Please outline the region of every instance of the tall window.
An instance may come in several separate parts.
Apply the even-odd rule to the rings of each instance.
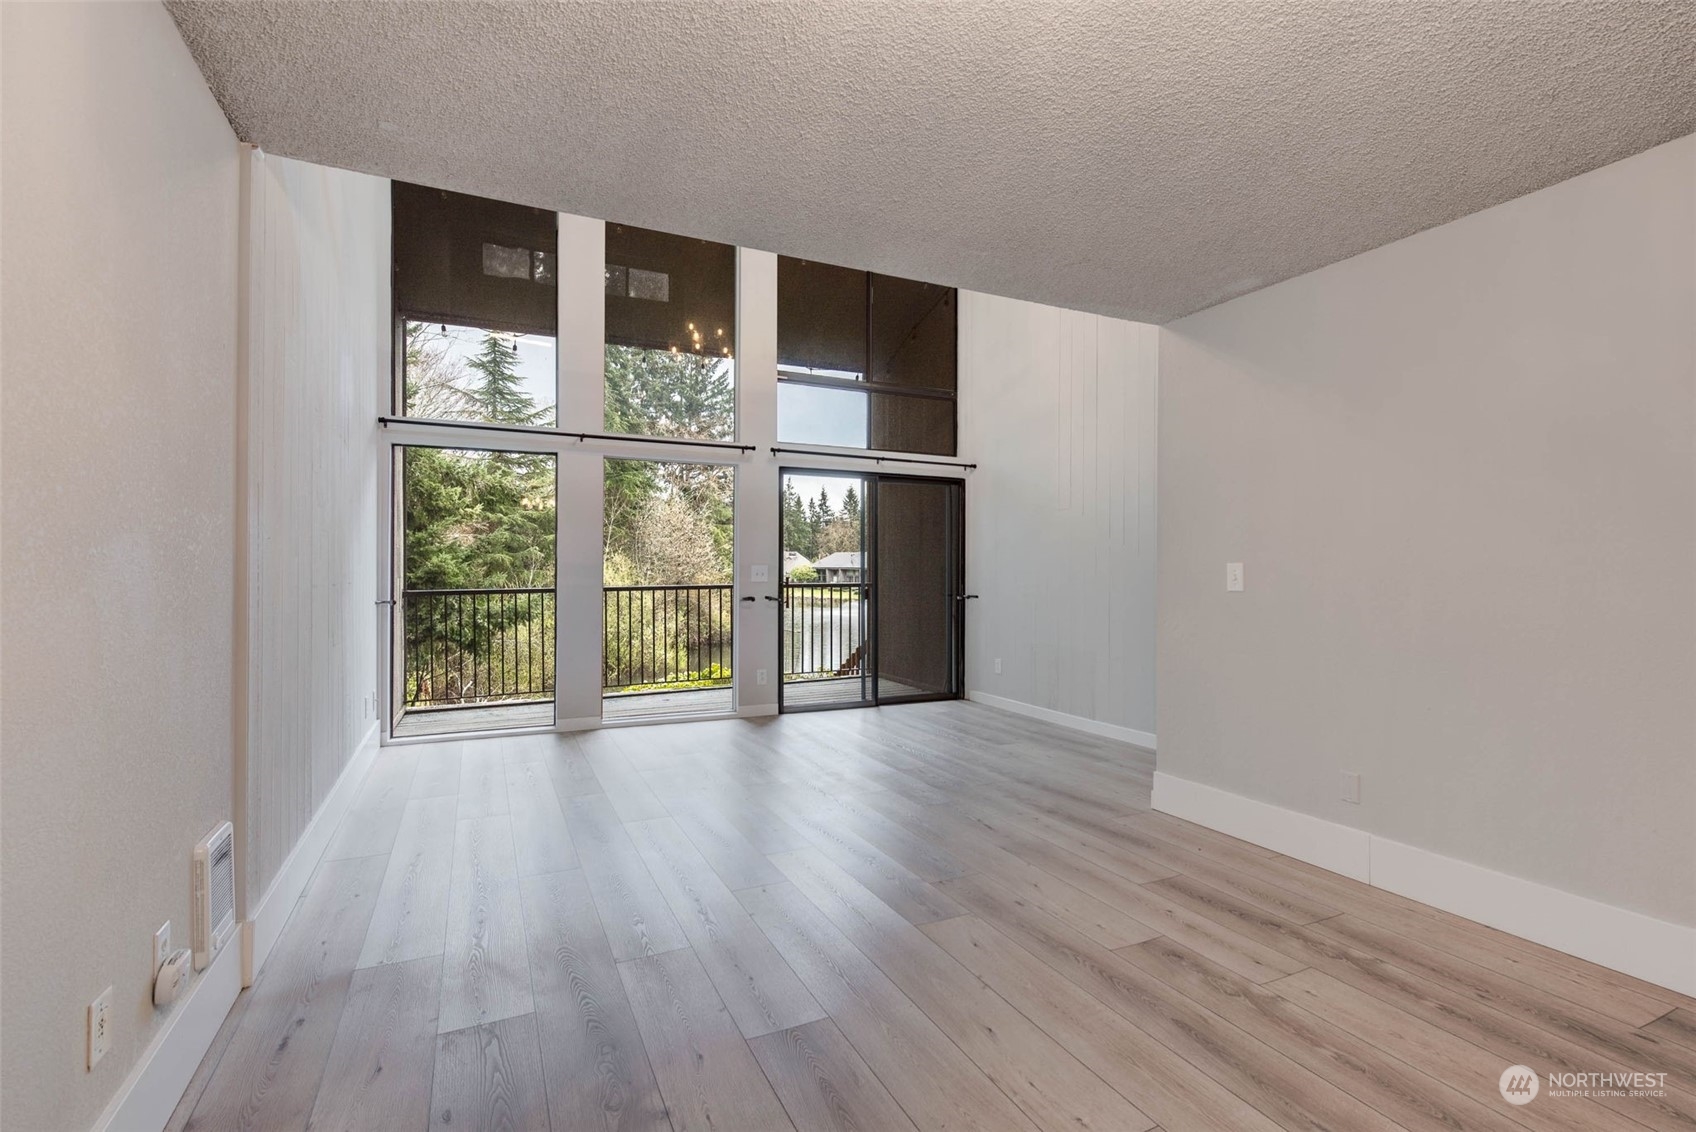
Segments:
[[[704,440],[730,440],[735,434],[736,263],[734,246],[623,225],[607,224],[605,246],[605,429],[611,433]]]
[[[394,295],[401,358],[396,403],[402,416],[538,427],[556,427],[557,245],[556,218],[553,212],[398,182],[392,184]]]
[[[780,256],[778,262],[778,438],[785,442],[949,455],[956,452],[957,292],[952,288]]]

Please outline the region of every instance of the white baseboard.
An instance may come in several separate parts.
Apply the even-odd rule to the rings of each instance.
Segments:
[[[1152,750],[1156,749],[1157,736],[1152,733],[1090,719],[971,689],[966,694],[966,699],[1003,710],[1094,735],[1132,744]]]
[[[1187,820],[1369,884],[1371,836],[1361,830],[1328,821],[1157,771],[1153,775],[1151,808]]]
[[[743,718],[754,718],[772,716],[779,714],[779,708],[776,703],[762,704],[744,705],[738,708],[736,715]]]
[[[1562,952],[1688,995],[1696,995],[1696,928],[1679,925],[1318,818],[1157,771],[1153,783],[1153,808],[1259,845]]]
[[[379,748],[379,728],[374,724],[361,741],[252,914],[241,924],[242,986],[251,986],[269,955],[329,843],[353,801]]]
[[[173,1006],[171,1014],[137,1062],[93,1128],[95,1132],[151,1132],[166,1126],[242,989],[242,962],[238,947],[226,946],[206,969],[196,977],[186,996]]]

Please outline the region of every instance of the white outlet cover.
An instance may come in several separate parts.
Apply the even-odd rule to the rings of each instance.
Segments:
[[[761,668],[756,671],[756,683],[761,686],[768,684],[768,670]]]
[[[1226,588],[1228,592],[1242,592],[1244,588],[1244,565],[1240,562],[1227,563],[1226,572]]]
[[[994,674],[1002,674],[1003,670],[1003,663],[1000,657],[994,659]]]
[[[1355,772],[1341,771],[1340,776],[1340,790],[1341,800],[1348,803],[1359,804],[1361,784],[1359,774]]]
[[[768,582],[769,567],[765,564],[751,565],[750,570],[751,581],[756,582]]]
[[[172,951],[172,925],[168,919],[154,934],[153,941],[152,968],[156,976]]]
[[[114,1019],[114,987],[108,986],[89,1006],[87,1012],[87,1069],[92,1070],[110,1049]]]

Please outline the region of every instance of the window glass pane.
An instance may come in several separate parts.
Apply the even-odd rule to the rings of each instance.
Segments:
[[[954,391],[957,380],[957,337],[956,320],[957,292],[952,288],[882,275],[873,275],[871,289],[871,381],[878,384]]]
[[[556,339],[551,336],[506,333],[459,325],[406,321],[404,329],[402,414],[410,417],[484,422],[537,427],[556,427]]]
[[[557,234],[555,213],[397,182],[392,187],[395,309],[401,322],[402,359],[397,409],[405,416],[539,427],[556,427]]]
[[[736,264],[734,246],[621,225],[607,224],[605,258],[606,355],[605,426],[608,432],[724,441],[734,437]]]
[[[861,390],[830,388],[783,381],[778,382],[777,435],[780,442],[859,448],[868,447],[867,416],[867,394]]]
[[[778,261],[778,361],[780,370],[837,376],[863,381],[866,370],[868,323],[868,272],[779,256]]]
[[[423,735],[505,727],[546,726],[553,723],[555,610],[556,457],[544,454],[408,446],[398,451],[401,585],[397,598],[396,684],[401,700],[395,735]]]
[[[733,530],[735,469],[727,466],[607,458],[604,462],[603,558],[603,719],[623,719],[730,711],[733,654]]]

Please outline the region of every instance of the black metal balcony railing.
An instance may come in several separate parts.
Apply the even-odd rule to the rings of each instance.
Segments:
[[[405,650],[405,702],[407,707],[434,707],[481,703],[551,699],[554,691],[554,591],[550,588],[409,590],[402,597]]]
[[[604,587],[603,691],[616,693],[727,686],[731,684],[734,600],[731,584]]]
[[[786,582],[782,586],[782,675],[788,680],[860,675],[865,659],[865,588],[859,584]]]
[[[427,708],[551,700],[555,689],[555,594],[552,588],[406,590],[403,596],[406,707]],[[734,596],[731,585],[609,586],[603,589],[603,691],[614,694],[729,686],[732,677]],[[859,584],[785,583],[781,587],[782,677],[792,680],[858,675],[864,663],[865,591]]]

